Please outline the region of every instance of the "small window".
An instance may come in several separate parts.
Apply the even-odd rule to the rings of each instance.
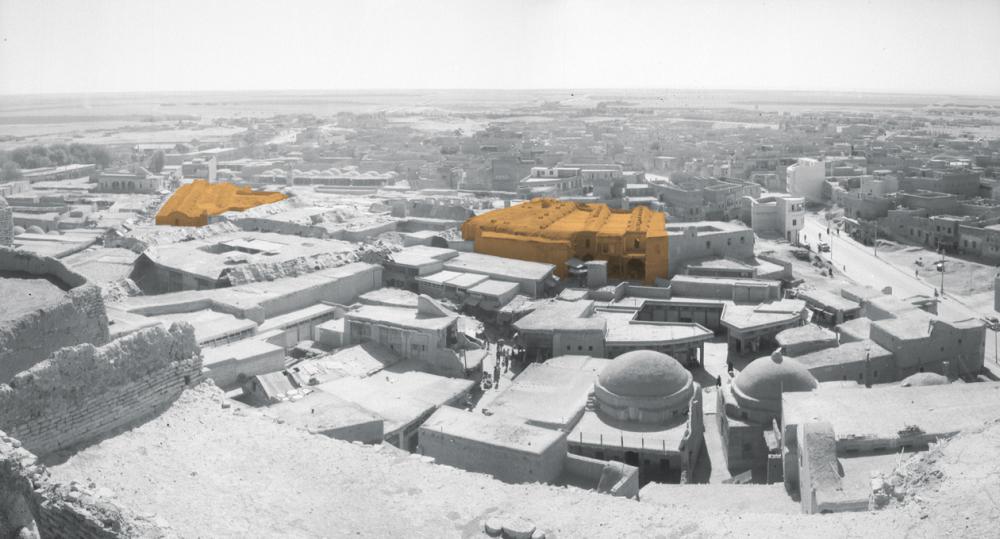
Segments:
[[[711,247],[711,241],[706,241],[706,249],[710,249]]]
[[[792,220],[792,225],[795,226],[797,226],[797,220],[795,219]]]

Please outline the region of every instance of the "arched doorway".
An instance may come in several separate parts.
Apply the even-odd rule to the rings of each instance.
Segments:
[[[634,258],[628,261],[626,265],[626,278],[630,280],[644,280],[644,265],[642,260]]]

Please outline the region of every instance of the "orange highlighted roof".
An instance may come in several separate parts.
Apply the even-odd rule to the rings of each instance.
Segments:
[[[243,211],[256,206],[277,202],[288,198],[284,194],[276,192],[253,191],[249,188],[241,187],[228,183],[210,183],[204,180],[196,180],[193,182],[182,186],[172,195],[156,215],[155,222],[159,225],[186,226],[203,226],[208,224],[209,217],[232,211]]]

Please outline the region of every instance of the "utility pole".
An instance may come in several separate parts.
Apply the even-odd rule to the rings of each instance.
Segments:
[[[942,297],[945,292],[944,284],[945,270],[945,257],[942,251],[940,260],[937,264],[937,268],[941,275],[941,285],[940,287]]]
[[[878,219],[876,218],[874,222],[875,223],[874,238],[873,246],[874,252],[874,256],[876,257],[878,256],[877,252],[878,230]]]

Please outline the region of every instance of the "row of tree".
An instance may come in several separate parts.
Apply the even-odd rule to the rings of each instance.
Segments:
[[[112,162],[112,154],[103,146],[91,144],[72,143],[70,144],[36,145],[17,148],[0,154],[0,164],[11,160],[18,168],[27,169],[74,164],[96,164],[102,168],[109,166]]]

